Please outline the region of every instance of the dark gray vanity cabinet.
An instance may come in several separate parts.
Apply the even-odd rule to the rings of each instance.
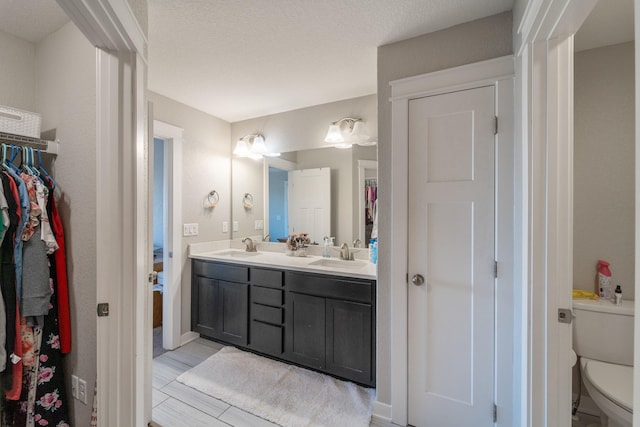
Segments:
[[[286,289],[286,322],[285,357],[294,362],[367,385],[375,386],[375,281],[287,271],[285,275]]]
[[[294,363],[375,388],[375,281],[338,276],[242,265],[212,261],[192,260],[192,329],[204,336],[241,347],[282,360]]]
[[[248,342],[248,321],[247,316],[249,300],[248,268],[239,266],[193,260],[193,266],[192,280],[192,329],[205,336],[222,340],[231,344],[246,346]]]
[[[249,327],[249,348],[268,355],[281,358],[284,351],[284,290],[283,271],[259,268],[250,268],[250,299],[251,303],[249,313],[250,322]]]

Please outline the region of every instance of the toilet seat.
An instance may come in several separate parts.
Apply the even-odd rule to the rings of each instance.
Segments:
[[[623,409],[631,413],[633,412],[633,367],[629,366],[619,365],[593,360],[583,358],[582,361],[583,374],[592,386],[605,397]]]

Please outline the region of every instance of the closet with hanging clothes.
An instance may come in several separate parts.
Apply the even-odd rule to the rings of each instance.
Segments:
[[[365,241],[367,246],[371,239],[372,238],[377,238],[377,229],[373,236],[372,234],[377,214],[377,178],[366,178],[365,181],[364,195],[365,199]]]
[[[71,335],[64,235],[54,193],[57,185],[43,165],[41,148],[47,148],[49,142],[0,132],[1,145],[0,180],[0,382],[2,389],[0,426],[70,426],[69,410],[62,359],[71,349]]]

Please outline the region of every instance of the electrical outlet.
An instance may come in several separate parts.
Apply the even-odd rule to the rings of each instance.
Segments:
[[[78,379],[78,394],[77,399],[81,401],[82,403],[87,404],[87,388],[86,381],[82,379]]]
[[[229,232],[229,225],[228,221],[223,221],[222,224],[222,232],[225,233]]]
[[[233,231],[236,232],[240,229],[239,228],[238,221],[233,221]]]
[[[72,397],[76,398],[77,400],[78,396],[78,378],[76,375],[72,375],[71,378],[71,385]]]
[[[255,230],[263,230],[264,228],[264,221],[262,220],[255,220]]]

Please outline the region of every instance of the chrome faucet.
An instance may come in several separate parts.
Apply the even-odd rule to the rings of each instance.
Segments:
[[[362,243],[360,239],[355,239],[353,243],[353,247],[355,248],[359,248],[361,244]]]
[[[350,253],[349,250],[347,243],[343,243],[340,249],[340,259],[343,260],[354,260],[354,258],[353,253]]]
[[[245,243],[247,252],[257,252],[256,246],[255,245],[252,239],[248,237],[247,237],[242,240],[242,243]]]
[[[271,234],[266,234],[262,239],[263,242],[269,242],[271,238]]]

